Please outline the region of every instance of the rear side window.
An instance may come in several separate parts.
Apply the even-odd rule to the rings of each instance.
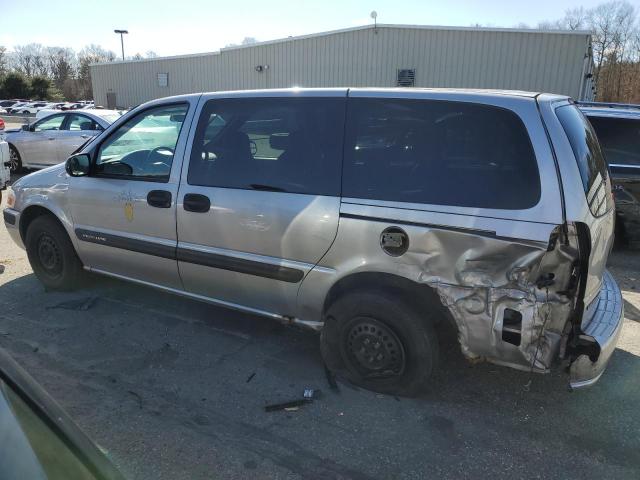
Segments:
[[[606,161],[610,164],[627,165],[640,166],[640,120],[616,118],[604,117],[594,117],[588,116],[589,120],[594,128],[604,153]]]
[[[540,182],[536,158],[524,124],[515,113],[498,107],[460,102],[394,99],[365,99],[355,98],[349,100],[343,179],[343,196],[348,197],[454,206],[499,209],[526,209],[536,205],[540,197]]]
[[[573,105],[566,105],[556,109],[556,113],[568,138],[577,162],[585,192],[588,192],[597,178],[606,179],[608,175],[605,161],[595,132],[591,125],[577,107]]]
[[[589,207],[594,216],[602,216],[612,207],[612,199],[608,177],[608,169],[596,134],[590,123],[575,105],[566,105],[556,109],[556,113],[571,145],[578,167]]]
[[[241,98],[233,99],[210,100],[204,106],[195,135],[188,173],[188,183],[193,185],[245,189],[268,190],[295,193],[338,196],[340,192],[340,171],[344,124],[344,99],[336,98]]]

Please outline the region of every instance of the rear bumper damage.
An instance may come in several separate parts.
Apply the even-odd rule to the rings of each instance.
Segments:
[[[616,347],[622,328],[624,317],[623,299],[619,288],[610,273],[606,271],[603,277],[602,287],[598,295],[585,310],[583,317],[582,328],[583,334],[581,339],[594,344],[594,353],[578,355],[572,362],[570,368],[570,384],[573,389],[583,388],[592,385],[599,379]]]

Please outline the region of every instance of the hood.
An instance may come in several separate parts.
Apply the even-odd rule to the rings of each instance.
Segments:
[[[68,177],[65,168],[65,163],[61,163],[41,170],[36,171],[17,180],[12,185],[12,189],[16,190],[21,188],[32,187],[36,187],[47,188],[60,183],[66,183]]]

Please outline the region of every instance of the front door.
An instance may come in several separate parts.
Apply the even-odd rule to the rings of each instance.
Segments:
[[[69,193],[71,210],[79,254],[84,265],[99,271],[174,288],[181,288],[175,256],[176,243],[175,202],[178,189],[180,167],[188,128],[182,128],[189,120],[189,99],[177,103],[162,104],[144,109],[114,130],[93,148],[91,176],[71,178]]]
[[[280,315],[295,316],[295,303],[299,283],[328,250],[337,233],[340,198],[340,176],[345,103],[345,93],[336,91],[324,97],[224,98],[213,95],[204,99],[198,124],[193,136],[189,167],[183,169],[178,205],[178,262],[180,274],[187,291],[228,303]]]

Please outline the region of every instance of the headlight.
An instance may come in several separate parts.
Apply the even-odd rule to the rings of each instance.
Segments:
[[[12,208],[15,204],[15,194],[13,190],[14,189],[9,188],[7,191],[7,207]]]

